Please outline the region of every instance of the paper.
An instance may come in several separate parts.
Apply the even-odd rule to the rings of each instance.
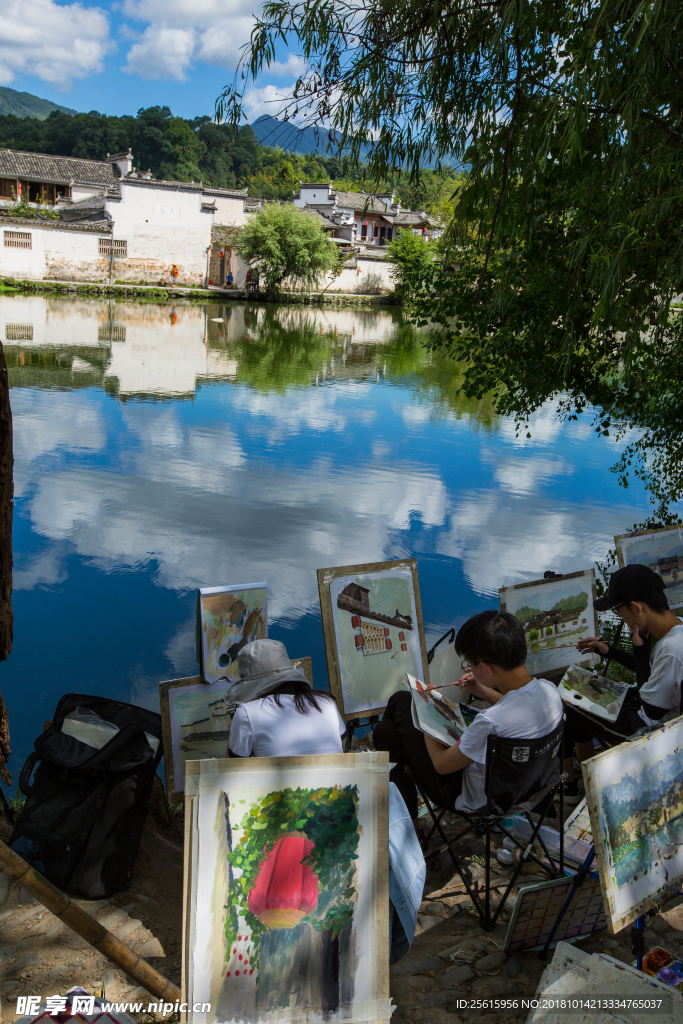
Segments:
[[[466,727],[460,706],[442,695],[438,690],[425,688],[422,682],[411,675],[406,674],[411,691],[413,723],[419,730],[450,747],[462,737]]]

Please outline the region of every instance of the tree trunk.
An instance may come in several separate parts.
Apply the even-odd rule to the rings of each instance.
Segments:
[[[323,966],[322,979],[322,1008],[325,1019],[329,1019],[329,1014],[339,1009],[339,936],[332,938],[330,931],[326,930],[322,932]]]
[[[2,343],[0,341],[0,661],[6,660],[12,648],[13,626],[12,603],[12,540],[13,484],[12,424],[7,371]],[[0,694],[0,774],[6,783],[11,783],[11,778],[5,767],[10,754],[7,709]]]

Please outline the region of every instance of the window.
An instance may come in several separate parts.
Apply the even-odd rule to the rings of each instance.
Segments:
[[[9,247],[27,249],[32,249],[32,236],[30,232],[26,232],[10,230],[4,230],[4,246]]]
[[[5,341],[33,341],[33,325],[27,324],[17,324],[7,323],[5,329]]]
[[[108,238],[98,238],[98,254],[101,256],[109,256],[113,250],[113,256],[127,258],[127,241],[121,240],[112,240]]]
[[[126,338],[126,325],[106,325],[98,327],[98,342],[125,342]]]

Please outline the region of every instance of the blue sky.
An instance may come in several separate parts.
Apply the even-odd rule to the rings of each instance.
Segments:
[[[260,0],[124,0],[99,3],[46,0],[6,0],[0,7],[0,83],[84,111],[95,109],[110,114],[134,113],[141,107],[167,104],[175,114],[187,117],[213,112],[215,98],[232,77],[242,44],[247,41]],[[278,114],[276,97],[293,83],[301,66],[296,54],[285,54],[281,63],[247,92],[249,121],[264,113]]]

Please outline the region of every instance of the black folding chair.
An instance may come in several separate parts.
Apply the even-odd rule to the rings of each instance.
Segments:
[[[487,932],[493,929],[524,864],[533,861],[552,878],[564,876],[564,839],[562,823],[559,832],[559,859],[555,861],[539,832],[555,798],[559,793],[560,809],[560,823],[564,822],[564,781],[566,777],[562,770],[560,758],[564,723],[562,722],[553,732],[539,739],[519,739],[489,735],[487,743],[485,790],[488,802],[482,809],[472,813],[433,804],[410,770],[406,769],[413,779],[432,819],[433,825],[430,835],[436,830],[449,853],[456,871],[460,876],[478,914],[482,928]],[[505,835],[523,852],[493,916],[490,907],[491,837],[494,828],[496,833]],[[485,890],[483,904],[479,892],[468,881],[463,866],[452,847],[473,831],[485,837]],[[532,834],[528,841],[519,841],[502,823],[502,819],[516,814],[523,814],[530,825]],[[442,825],[442,819],[447,811],[465,819],[468,825],[456,835],[448,839]],[[540,844],[548,864],[535,855],[532,848],[536,841]],[[539,819],[535,824],[530,815],[532,811],[538,813]]]

